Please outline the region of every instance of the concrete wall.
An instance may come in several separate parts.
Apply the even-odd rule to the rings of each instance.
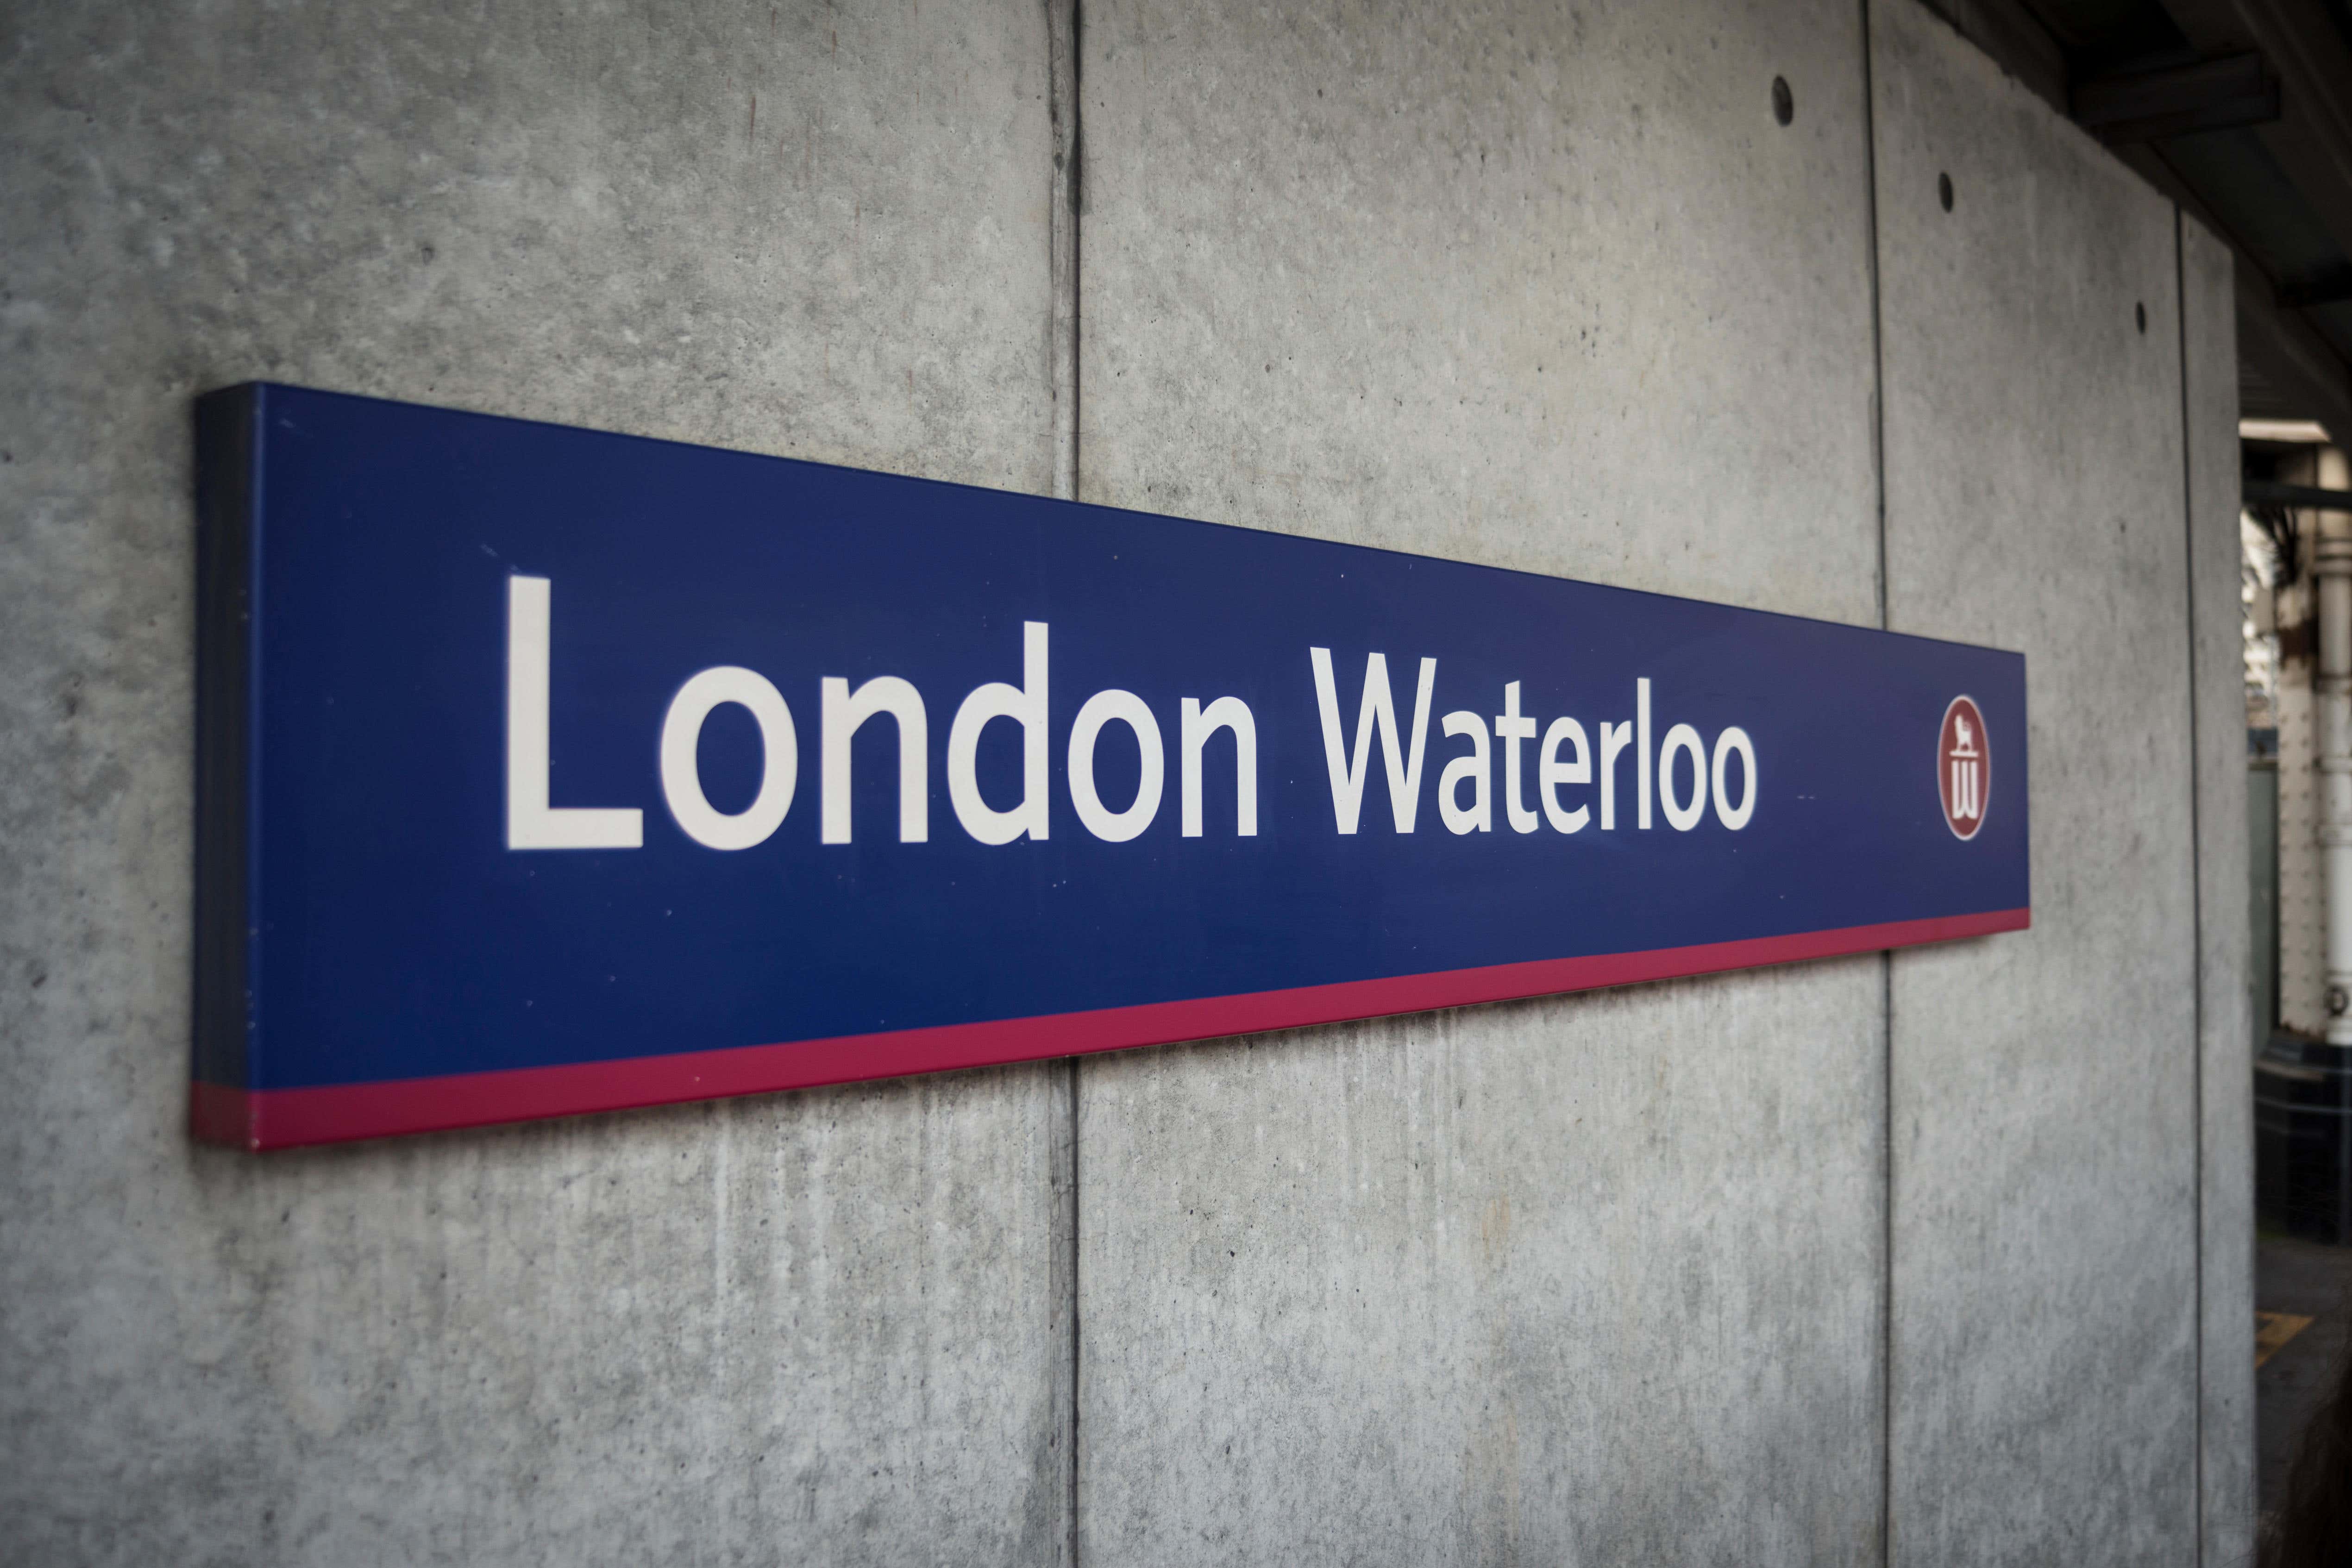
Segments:
[[[0,1538],[19,1561],[1323,1562],[2194,1560],[2243,1548],[2249,1447],[2243,1039],[2242,809],[2219,622],[2235,623],[2227,256],[1911,3],[1267,7],[1005,5],[320,12],[233,0],[219,6],[9,7],[0,27]],[[188,398],[255,375],[1102,500],[2023,648],[2032,681],[2036,929],[1959,946],[1098,1059],[255,1160],[185,1143],[191,610]],[[1055,206],[1073,88],[1083,113],[1076,230]]]
[[[2030,937],[1895,955],[1892,1560],[1918,1564],[2016,1560],[2043,1551],[2070,1563],[2145,1563],[2192,1542],[2196,1510],[2196,928],[2181,369],[2176,218],[2170,206],[1922,11],[1902,1],[1873,7],[1885,377],[1889,620],[1897,629],[2016,647],[2028,655],[2035,930]]]
[[[2253,942],[2243,899],[2249,854],[2248,773],[2242,757],[2245,704],[2241,550],[2235,537],[2240,511],[2237,374],[2231,268],[2225,246],[2186,218],[2180,224],[2180,258],[2196,786],[2200,1165],[2200,1489],[2206,1560],[2219,1563],[2242,1558],[2255,1521],[2254,1388],[2242,1328],[2253,1310],[2252,1101],[2242,1088],[2257,1045],[2245,999]]]
[[[1079,1068],[1081,1559],[1088,1563],[1865,1562],[1878,1550],[1884,1022],[1880,962],[1864,960],[1108,1058]],[[1801,0],[1739,14],[1500,4],[1270,12],[1255,5],[1090,4],[1086,25],[1081,494],[1089,499],[1874,624],[1877,569],[1867,170],[1858,11]],[[1801,105],[1788,130],[1771,115],[1776,71]]]
[[[904,1562],[952,1540],[968,1561],[1051,1562],[1066,1536],[1066,1270],[1055,1174],[1067,1165],[1055,1068],[1030,1068],[263,1159],[190,1146],[184,1132],[189,1006],[192,394],[258,376],[1031,489],[1050,480],[1047,50],[1043,10],[1012,1],[846,14],[795,8],[15,5],[0,26],[0,1555],[14,1563],[771,1561]]]
[[[2234,576],[2215,562],[2231,545],[2234,403],[2208,357],[2230,331],[2209,241],[2197,253],[2195,300],[2183,298],[2182,223],[2169,205],[1908,0],[1883,0],[1871,9],[1882,310],[1889,625],[2021,649],[2028,656],[2034,913],[2030,937],[1899,952],[1892,959],[1893,1114],[1890,1559],[1898,1563],[2184,1561],[2196,1548],[2200,1513],[2200,984],[2220,986],[2211,1032],[2231,1040],[2244,970],[2242,879],[2219,886],[2200,910],[2200,872],[2243,877],[2242,725],[2216,688],[2214,618],[2235,625]],[[2192,610],[2205,657],[2204,774],[2223,795],[2200,816]],[[2216,1305],[2243,1367],[2246,1293],[2234,1284]],[[2214,1512],[2222,1560],[2245,1544],[2243,1498]],[[2200,507],[2192,518],[2187,410],[2202,421]],[[2249,1446],[2245,1409],[2216,1411],[2218,1447]],[[2193,321],[2200,359],[2194,405],[2185,390],[2182,326]],[[2248,1054],[2213,1089],[2245,1102]],[[2225,1185],[2239,1237],[2250,1235],[2242,1182]],[[2212,1480],[2244,1492],[2245,1471],[2221,1467]]]

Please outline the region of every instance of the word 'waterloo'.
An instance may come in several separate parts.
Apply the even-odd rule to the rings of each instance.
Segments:
[[[766,675],[738,666],[712,666],[686,679],[667,706],[657,741],[663,801],[680,832],[709,849],[740,852],[763,844],[785,822],[799,791],[799,730],[788,700]],[[1577,717],[1523,714],[1518,680],[1502,685],[1499,713],[1456,708],[1438,721],[1442,735],[1468,748],[1445,760],[1436,788],[1439,820],[1454,836],[1494,831],[1497,772],[1505,822],[1512,832],[1577,834],[1593,822],[1594,807],[1563,793],[1596,785],[1595,751]],[[975,841],[992,846],[1049,837],[1051,625],[1024,623],[1021,682],[986,681],[961,697],[950,727],[944,757],[948,794],[957,822]],[[507,839],[509,849],[638,849],[645,843],[642,808],[550,805],[549,710],[551,583],[520,574],[509,580]],[[1654,744],[1652,680],[1636,678],[1630,718],[1598,722],[1598,829],[1616,831],[1622,776],[1630,770],[1635,827],[1653,827],[1653,800],[1675,831],[1696,829],[1712,802],[1717,821],[1732,832],[1747,827],[1757,805],[1757,756],[1751,738],[1738,725],[1722,728],[1710,746],[1694,725],[1676,721]],[[1336,832],[1359,832],[1372,749],[1381,752],[1394,832],[1416,828],[1439,660],[1422,657],[1404,743],[1384,652],[1367,655],[1349,746],[1331,649],[1309,647],[1301,664],[1310,672]],[[1166,739],[1150,703],[1131,690],[1105,689],[1087,698],[1066,731],[1065,785],[1078,819],[1094,837],[1117,844],[1141,837],[1160,815],[1166,784]],[[819,823],[823,844],[853,843],[853,738],[867,721],[887,717],[898,731],[898,841],[922,844],[930,837],[929,706],[911,681],[886,674],[856,684],[832,675],[819,680]],[[1255,837],[1260,825],[1256,715],[1239,696],[1181,697],[1175,709],[1182,837],[1202,837],[1210,742],[1229,736],[1235,836]],[[751,804],[733,813],[716,808],[704,790],[698,757],[705,721],[722,705],[740,705],[756,723],[761,742],[761,779]],[[983,731],[1000,721],[1021,731],[1022,788],[1019,800],[1000,807],[983,797],[977,763]],[[1141,763],[1133,798],[1115,810],[1096,788],[1096,748],[1113,723],[1128,730]]]

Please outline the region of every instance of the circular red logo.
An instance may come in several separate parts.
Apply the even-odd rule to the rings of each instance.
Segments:
[[[1938,750],[1938,786],[1946,822],[1953,834],[1965,842],[1979,832],[1988,808],[1991,774],[1989,739],[1980,711],[1972,699],[1965,695],[1954,698],[1948,707],[1941,727]]]

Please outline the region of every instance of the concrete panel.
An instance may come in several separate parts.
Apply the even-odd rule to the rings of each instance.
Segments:
[[[2196,1553],[2197,975],[2180,326],[2175,218],[2171,207],[1912,0],[1871,6],[1885,410],[1886,553],[1893,627],[2021,649],[2029,667],[2030,769],[1995,762],[1991,811],[2002,810],[2002,777],[2031,783],[2033,931],[1895,955],[1892,976],[1894,1146],[1891,1556],[1895,1563],[2190,1562]]]
[[[0,114],[0,1511],[11,1563],[1056,1560],[1066,1535],[1066,1258],[1053,1237],[1060,1139],[1051,1069],[1036,1068],[257,1160],[186,1142],[191,698],[190,395],[255,375],[1040,490],[1051,479],[1045,16],[1034,3],[874,7],[294,6],[9,5]]]
[[[2199,994],[2200,1488],[2204,1562],[2219,1565],[2250,1559],[2257,1504],[2252,1345],[2247,1328],[2253,1311],[2251,954],[2245,707],[2239,529],[2238,383],[2231,257],[2227,246],[2190,218],[2180,220],[2180,260],[2195,720]]]
[[[1866,960],[1146,1053],[1083,1063],[1079,1079],[1081,1556],[1090,1563],[1871,1560],[1880,1542],[1882,965]],[[1877,618],[1867,184],[1858,14],[1801,0],[1741,11],[1633,5],[1087,7],[1081,491],[1089,499],[1865,622]],[[1793,87],[1795,123],[1774,122],[1773,76]]]
[[[1301,16],[1233,3],[1171,9],[1121,0],[1086,12],[1083,495],[1086,499],[1874,624],[1869,248],[1858,20],[1844,5],[1788,0],[1750,8],[1619,4],[1559,7],[1500,0],[1436,8],[1349,3]],[[1775,124],[1769,86],[1777,73],[1792,85],[1794,122]]]

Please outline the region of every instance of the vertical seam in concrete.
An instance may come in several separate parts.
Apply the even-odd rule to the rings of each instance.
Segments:
[[[1079,477],[1079,230],[1082,199],[1079,76],[1079,0],[1045,0],[1048,24],[1049,111],[1052,139],[1050,241],[1054,492],[1060,500],[1077,500]],[[1056,1250],[1063,1259],[1067,1331],[1063,1376],[1066,1384],[1064,1562],[1077,1568],[1081,1550],[1079,1468],[1080,1366],[1079,1113],[1081,1061],[1074,1057],[1063,1064],[1056,1097],[1057,1224]]]
[[[1066,1059],[1062,1107],[1066,1121],[1066,1163],[1064,1173],[1064,1201],[1059,1219],[1065,1226],[1067,1269],[1067,1356],[1065,1373],[1068,1385],[1066,1411],[1067,1455],[1066,1465],[1066,1561],[1070,1568],[1077,1568],[1080,1556],[1079,1480],[1079,1380],[1080,1329],[1079,1315],[1078,1100],[1081,1058]]]
[[[2203,1564],[2206,1542],[2204,1324],[2203,1224],[2205,1202],[2202,1047],[2204,1017],[2200,795],[2201,745],[2199,727],[2196,519],[2186,303],[2185,236],[2181,211],[2175,204],[2175,244],[2177,340],[2179,353],[2185,599],[2188,666],[2189,765],[2192,917],[2191,1142],[2192,1151],[2194,1452],[2193,1457],[2195,1562]]]
[[[1864,128],[1865,135],[1865,209],[1868,231],[1873,370],[1871,413],[1876,532],[1875,596],[1880,629],[1891,629],[1891,598],[1887,542],[1885,437],[1885,392],[1881,283],[1879,258],[1880,241],[1876,198],[1874,94],[1869,10],[1871,0],[1860,0]]]
[[[1077,0],[1047,0],[1049,55],[1049,114],[1053,144],[1050,233],[1052,310],[1050,322],[1053,405],[1053,494],[1064,500],[1077,500],[1079,411],[1078,321],[1079,160],[1081,152],[1077,73]]]
[[[1893,1026],[1892,952],[1880,953],[1883,1103],[1881,1413],[1881,1562],[1892,1568],[1894,1542],[1895,1342],[1895,1034]],[[1870,0],[1859,0],[1866,212],[1873,354],[1870,418],[1876,536],[1875,589],[1880,628],[1891,629],[1885,437],[1885,388],[1879,226],[1876,197],[1874,92]]]

